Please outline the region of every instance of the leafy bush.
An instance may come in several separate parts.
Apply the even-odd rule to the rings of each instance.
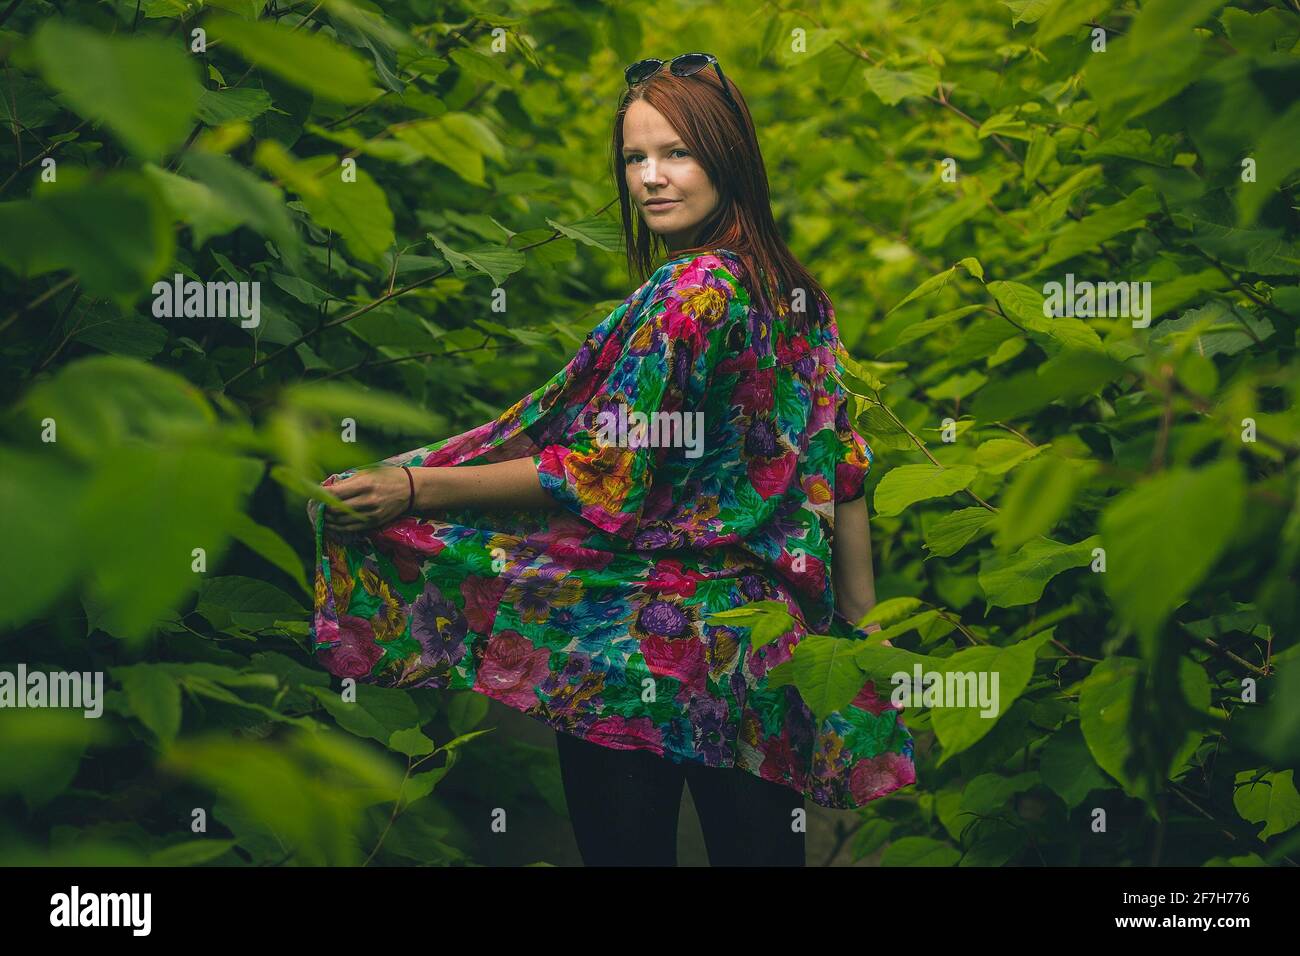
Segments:
[[[124,0],[66,8],[31,0],[3,11],[5,178],[0,185],[6,550],[0,589],[3,669],[105,671],[107,720],[0,708],[2,852],[7,861],[222,863],[467,862],[473,843],[437,788],[460,755],[503,744],[478,739],[483,698],[365,688],[346,706],[306,654],[310,551],[301,505],[324,475],[479,424],[546,379],[627,289],[603,152],[625,65],[673,24],[736,41],[716,53],[754,106],[782,226],[835,300],[861,429],[877,455],[870,481],[880,620],[893,647],[810,636],[792,676],[806,698],[828,704],[899,672],[997,671],[1003,692],[994,720],[969,709],[909,708],[919,739],[918,785],[858,812],[852,851],[892,864],[1290,864],[1300,844],[1300,667],[1296,645],[1300,525],[1295,174],[1300,165],[1300,17],[1293,5],[1202,0],[1024,0],[927,3],[655,9],[653,32],[630,5],[399,3]],[[158,304],[183,282],[260,282],[259,311],[208,319]],[[340,441],[340,419],[355,419],[359,442]],[[1086,299],[1103,282],[1128,298]]]

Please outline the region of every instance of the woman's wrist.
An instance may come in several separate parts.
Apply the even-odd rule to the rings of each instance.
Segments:
[[[411,466],[410,470],[415,484],[415,495],[412,513],[419,515],[436,510],[444,505],[439,499],[439,488],[436,481],[440,468]]]
[[[554,497],[541,486],[533,458],[527,456],[516,459],[480,465],[412,467],[416,485],[416,512],[422,514],[461,508],[506,509],[534,508],[551,509],[557,507]]]

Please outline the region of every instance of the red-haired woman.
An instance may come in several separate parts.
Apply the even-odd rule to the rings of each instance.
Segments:
[[[827,295],[784,244],[772,217],[765,167],[745,101],[709,53],[633,63],[613,127],[613,161],[630,270],[649,277],[594,329],[564,369],[495,419],[456,436],[324,482],[362,517],[309,505],[318,544],[313,648],[330,673],[384,686],[471,689],[554,727],[569,810],[582,857],[588,865],[673,865],[682,783],[690,784],[712,865],[804,865],[804,800],[849,810],[915,782],[911,736],[895,707],[868,682],[848,706],[817,720],[790,680],[771,674],[809,633],[866,637],[852,626],[875,604],[863,483],[873,455],[849,417],[835,316]],[[748,626],[709,622],[710,614],[758,601],[782,602],[797,624],[774,640],[755,642]],[[670,258],[650,271],[659,245]]]

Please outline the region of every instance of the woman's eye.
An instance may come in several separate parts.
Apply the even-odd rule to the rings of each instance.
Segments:
[[[634,163],[638,160],[644,158],[642,154],[629,154],[625,159],[625,163],[630,165]],[[669,155],[671,156],[677,153],[681,153],[685,156],[689,156],[690,152],[682,148],[678,148],[671,151]]]

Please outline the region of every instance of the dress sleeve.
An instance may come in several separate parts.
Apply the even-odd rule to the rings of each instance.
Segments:
[[[858,499],[864,495],[864,482],[873,461],[874,455],[865,439],[852,424],[849,413],[852,396],[842,388],[838,388],[836,403],[836,432],[841,444],[841,451],[836,463],[834,500],[836,504]]]
[[[624,330],[608,364],[598,363],[593,373],[604,377],[558,443],[546,445],[533,457],[541,485],[560,504],[602,530],[631,540],[653,483],[656,466],[682,444],[680,430],[703,389],[717,355],[722,331],[743,307],[734,284],[737,280],[714,255],[701,255],[679,266],[668,265],[633,315],[625,316]]]

